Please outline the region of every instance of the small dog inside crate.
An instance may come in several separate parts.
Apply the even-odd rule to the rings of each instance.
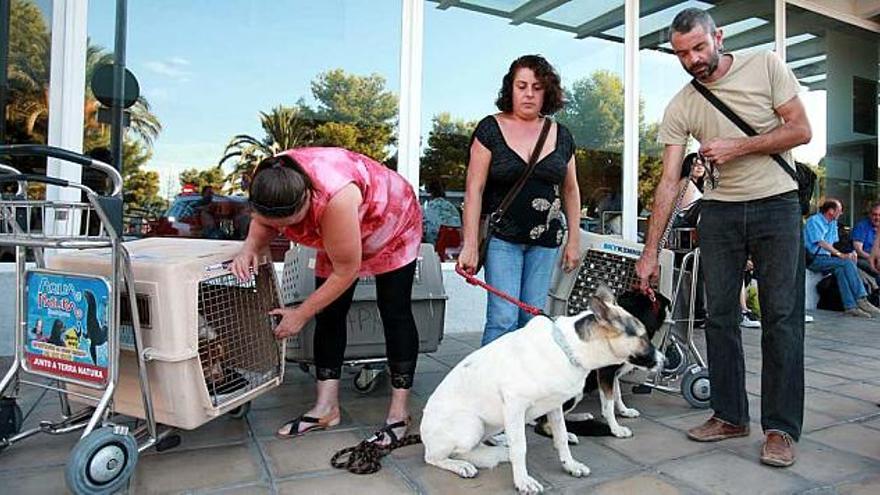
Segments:
[[[210,394],[214,396],[233,392],[247,386],[247,380],[232,367],[226,355],[226,348],[221,337],[204,315],[198,314],[198,320],[199,324],[198,333],[200,358],[207,388]]]

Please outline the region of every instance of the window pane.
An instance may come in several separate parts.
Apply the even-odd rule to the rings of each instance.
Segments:
[[[812,129],[812,142],[794,149],[795,158],[817,168],[820,176],[820,190],[815,200],[834,198],[844,203],[844,213],[839,222],[851,227],[866,215],[872,203],[880,198],[877,185],[878,175],[877,130],[878,52],[880,37],[876,34],[795,6],[787,6],[787,61],[803,87],[800,97],[804,104]]]
[[[148,221],[150,235],[243,239],[248,229],[248,207],[245,195],[251,169],[262,158],[296,146],[340,146],[365,154],[394,167],[396,163],[401,10],[401,1],[334,0],[317,2],[306,0],[158,1],[128,3],[127,67],[138,78],[143,104],[133,107],[125,141],[126,208],[131,217],[142,214]],[[94,45],[113,47],[112,23],[114,2],[91,2],[90,33]]]
[[[619,232],[619,212],[621,208],[621,168],[623,144],[623,44],[589,36],[580,40],[573,36],[577,27],[606,12],[619,10],[621,23],[623,1],[583,2],[574,0],[551,10],[535,12],[518,24],[511,24],[512,13],[489,13],[471,9],[461,3],[446,9],[434,8],[437,2],[428,2],[425,9],[424,72],[422,111],[422,141],[421,180],[425,185],[438,180],[445,184],[448,198],[459,204],[463,195],[470,135],[479,119],[500,111],[495,104],[505,74],[515,58],[528,54],[541,54],[556,68],[567,96],[567,106],[552,116],[572,132],[576,147],[575,155],[582,207],[582,225],[596,232],[604,228],[609,232]],[[578,10],[575,6],[590,6]]]

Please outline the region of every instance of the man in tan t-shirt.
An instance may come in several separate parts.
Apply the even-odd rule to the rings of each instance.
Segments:
[[[798,94],[799,86],[793,74],[774,54],[762,51],[736,55],[723,53],[723,35],[709,15],[700,9],[687,9],[676,15],[670,29],[672,47],[682,66],[758,132],[758,136],[748,137],[688,83],[667,105],[658,139],[665,144],[662,179],[656,192],[645,248],[636,268],[643,291],[658,275],[657,248],[679,187],[681,165],[689,135],[697,140],[708,171],[698,229],[708,312],[706,332],[713,417],[687,433],[692,440],[706,442],[748,435],[750,417],[744,377],[744,359],[739,325],[741,320],[739,298],[742,269],[749,255],[760,275],[762,319],[762,427],[766,437],[760,454],[762,463],[782,467],[791,465],[795,458],[793,443],[799,439],[803,418],[804,252],[800,232],[802,220],[795,181],[770,155],[778,152],[792,168],[791,148],[810,141],[811,129]]]

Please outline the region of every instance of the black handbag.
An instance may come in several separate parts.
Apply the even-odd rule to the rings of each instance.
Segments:
[[[552,122],[550,118],[545,118],[545,122],[540,133],[534,149],[531,154],[526,169],[512,188],[508,192],[502,200],[497,209],[490,214],[481,216],[479,230],[479,238],[478,260],[475,269],[475,273],[479,273],[485,263],[490,237],[499,224],[502,217],[522,188],[527,180],[534,170],[546,139]]]
[[[794,179],[798,186],[798,195],[802,215],[809,214],[811,201],[817,180],[817,175],[810,167],[796,161],[794,171],[780,154],[770,154],[775,162],[780,165],[786,173]],[[694,88],[743,132],[750,137],[760,134],[707,88],[695,79],[690,82]]]

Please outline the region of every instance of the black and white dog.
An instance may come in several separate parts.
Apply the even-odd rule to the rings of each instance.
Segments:
[[[643,324],[617,304],[608,288],[600,288],[591,300],[591,310],[572,317],[560,317],[555,320],[537,316],[521,329],[508,334],[473,352],[452,369],[429,398],[423,412],[420,431],[427,463],[453,472],[463,477],[476,477],[479,468],[490,468],[508,459],[511,463],[515,486],[520,492],[535,493],[543,491],[541,484],[527,474],[525,424],[545,413],[563,469],[574,477],[589,475],[589,468],[571,457],[561,404],[582,391],[586,377],[592,370],[626,362],[646,366],[656,366],[662,362],[662,355],[654,348]],[[506,434],[508,446],[486,446],[483,441],[503,430]]]
[[[636,368],[649,368],[655,364],[651,362],[641,363],[634,359],[625,363],[608,366],[592,371],[586,379],[583,391],[584,396],[598,389],[601,405],[601,412],[605,423],[594,420],[590,414],[575,414],[566,416],[566,424],[569,432],[579,436],[613,436],[624,438],[632,436],[632,431],[627,427],[620,425],[617,421],[615,413],[628,418],[635,418],[641,414],[638,410],[626,406],[621,398],[620,377]],[[654,335],[663,326],[671,301],[656,291],[654,299],[638,291],[628,291],[617,297],[617,304],[638,319],[645,328],[649,339],[653,339]],[[535,429],[536,433],[545,436],[552,436],[546,420],[539,419]],[[571,411],[581,399],[580,395],[564,403],[564,411]],[[572,443],[577,443],[576,438],[571,438]]]

